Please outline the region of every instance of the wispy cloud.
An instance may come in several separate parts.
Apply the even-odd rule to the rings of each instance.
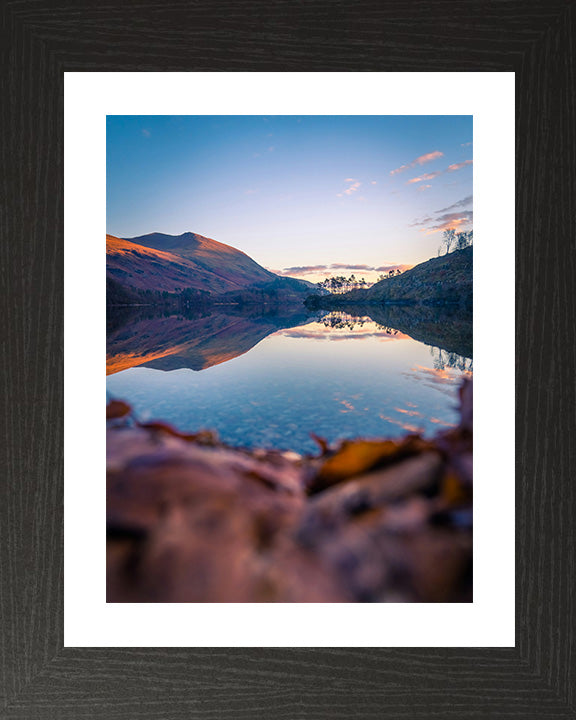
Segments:
[[[364,264],[359,264],[353,265],[336,263],[326,267],[328,267],[333,270],[343,269],[358,270],[365,270],[367,271],[376,269],[374,267]]]
[[[441,157],[445,154],[439,151],[435,151],[430,153],[423,155],[417,158],[413,161],[413,165],[417,164],[422,165],[428,162],[432,161]]]
[[[356,272],[360,271],[367,272],[387,272],[398,269],[402,271],[409,269],[410,265],[392,263],[379,266],[364,264],[331,263],[333,264],[321,265],[299,266],[285,268],[282,270],[272,270],[277,274],[285,276],[319,274],[323,273],[327,275],[340,271],[349,271]]]
[[[434,221],[434,218],[428,216],[423,218],[418,218],[408,225],[408,227],[417,227],[422,226]]]
[[[431,173],[425,173],[420,176],[411,179],[407,181],[407,184],[412,184],[421,182],[425,180],[431,180],[437,177],[442,174],[442,171],[435,171]]]
[[[447,173],[451,173],[459,170],[473,163],[473,160],[469,160],[462,162],[449,165],[445,170],[441,171],[435,171],[431,173],[425,173],[417,177],[408,180],[406,184],[412,184],[421,182],[425,180],[431,180],[443,174]]]
[[[473,210],[456,210],[471,204],[474,196],[467,196],[461,200],[445,208],[435,211],[432,216],[428,216],[417,219],[408,227],[419,227],[421,231],[430,234],[443,231],[447,229],[467,227],[471,225],[473,220]]]
[[[427,189],[431,188],[431,186],[432,185],[426,184],[418,187],[417,190],[421,191],[425,191]]]
[[[410,163],[399,167],[391,171],[389,175],[395,175],[401,173],[410,168],[416,167],[418,165],[422,165],[426,163],[437,159],[443,156],[445,154],[439,151],[434,151],[420,156],[415,159]]]
[[[403,165],[391,171],[390,170],[390,175],[395,175],[403,172],[413,166],[412,164],[408,165]]]
[[[453,164],[448,167],[445,172],[452,172],[457,171],[467,166],[472,164],[473,162],[472,160],[468,160],[463,162]]]
[[[446,230],[452,228],[456,229],[471,224],[473,219],[473,211],[461,211],[463,212],[446,213],[435,219],[436,224],[429,226],[426,231],[426,234],[430,234]]]
[[[309,274],[320,273],[326,271],[329,266],[325,265],[311,265],[309,266],[296,266],[282,269],[273,271],[280,275],[305,275]]]
[[[354,194],[361,187],[362,183],[358,180],[354,178],[347,178],[344,182],[350,184],[344,190],[337,194],[338,197],[345,195],[349,196]]]
[[[467,147],[472,145],[472,142],[470,141],[471,142],[461,143],[461,147]]]
[[[151,137],[151,131],[147,129],[142,129],[142,135],[147,138]]]
[[[445,213],[460,207],[465,207],[471,204],[474,196],[470,195],[455,203],[447,207],[437,211],[435,211],[436,214]]]

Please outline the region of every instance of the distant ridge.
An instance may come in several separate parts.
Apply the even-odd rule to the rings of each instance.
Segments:
[[[169,294],[175,296],[184,292],[196,292],[212,298],[224,296],[231,302],[237,301],[246,292],[245,299],[251,302],[282,296],[292,298],[311,293],[313,286],[309,283],[291,278],[281,277],[264,268],[243,252],[218,241],[190,232],[175,236],[156,232],[132,238],[120,238],[110,235],[106,237],[108,291],[108,303],[129,304],[140,299],[150,300],[150,294]]]
[[[312,306],[332,308],[345,304],[389,304],[393,305],[412,304],[439,305],[458,305],[471,308],[473,296],[473,247],[468,247],[421,263],[399,275],[382,280],[366,290],[355,290],[342,294],[335,294],[319,298],[312,298],[306,303]]]
[[[161,251],[168,252],[192,260],[199,266],[215,274],[232,285],[226,289],[230,290],[260,282],[266,282],[274,279],[275,275],[264,268],[243,252],[221,242],[190,232],[186,232],[178,236],[174,236],[157,232],[141,236],[124,239],[136,244]]]
[[[240,284],[221,277],[195,262],[191,259],[175,253],[156,249],[152,245],[145,246],[132,241],[107,235],[106,240],[107,262],[107,276],[125,286],[139,290],[149,290],[172,293],[191,287],[218,293],[240,288]]]

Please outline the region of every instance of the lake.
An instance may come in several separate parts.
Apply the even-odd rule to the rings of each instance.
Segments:
[[[216,430],[223,442],[244,447],[273,447],[307,454],[319,450],[310,432],[332,442],[339,438],[366,437],[396,437],[411,431],[429,435],[457,424],[458,388],[463,376],[472,374],[472,321],[458,310],[402,307],[388,308],[357,308],[342,312],[241,308],[221,306],[203,312],[193,311],[156,313],[148,309],[118,309],[108,315],[107,396],[130,402],[139,421],[161,419],[185,431]]]

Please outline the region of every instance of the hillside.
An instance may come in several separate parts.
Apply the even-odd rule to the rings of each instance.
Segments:
[[[472,304],[473,280],[473,248],[469,247],[440,257],[433,258],[414,267],[400,275],[382,280],[366,290],[355,290],[344,294],[312,299],[309,304],[315,307],[336,307],[343,304],[399,304],[458,305],[470,308]]]
[[[147,302],[146,293],[169,293],[176,296],[184,292],[187,300],[196,292],[208,293],[213,298],[223,298],[229,302],[259,302],[272,296],[279,301],[300,300],[314,290],[314,286],[304,281],[280,277],[262,267],[246,254],[232,247],[194,233],[188,232],[178,236],[155,233],[133,238],[120,238],[110,235],[106,237],[108,296],[108,304],[129,304],[133,302]]]
[[[218,277],[220,281],[234,287],[227,287],[228,291],[260,282],[266,282],[274,279],[275,275],[261,266],[246,254],[232,247],[209,238],[187,231],[178,237],[160,233],[153,233],[137,237],[124,239],[133,243],[156,250],[169,253],[193,262],[196,266]],[[197,289],[210,289],[204,286]]]
[[[186,246],[182,242],[180,248],[173,242],[174,249],[164,250],[149,243],[141,245],[136,239],[130,240],[107,235],[106,241],[107,263],[107,275],[124,286],[144,290],[175,292],[188,288],[203,290],[214,293],[220,293],[240,289],[246,285],[259,280],[270,280],[273,276],[262,268],[262,272],[258,272],[259,266],[244,255],[257,269],[250,275],[246,268],[237,271],[238,262],[232,253],[221,253],[213,252],[209,261],[205,256],[200,260],[194,260],[192,248],[188,248],[188,255],[183,255],[182,251],[186,252]],[[166,247],[170,247],[170,243],[165,243]]]

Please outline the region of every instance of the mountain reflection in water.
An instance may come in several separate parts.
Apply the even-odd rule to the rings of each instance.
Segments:
[[[429,433],[456,423],[457,388],[463,375],[472,373],[472,318],[457,311],[407,307],[370,307],[354,309],[354,313],[290,311],[222,306],[199,312],[158,314],[146,309],[109,311],[107,346],[108,394],[130,402],[141,419],[162,418],[184,430],[215,429],[225,442],[249,447],[260,446],[312,452],[317,448],[310,437],[311,432],[332,441],[338,438],[396,436],[408,431]]]

